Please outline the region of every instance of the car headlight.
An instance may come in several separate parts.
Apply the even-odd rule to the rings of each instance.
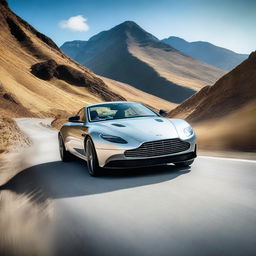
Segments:
[[[191,137],[192,136],[194,132],[192,127],[190,126],[189,126],[183,129],[184,136],[185,135],[187,137]]]
[[[128,142],[120,137],[111,135],[103,134],[101,134],[100,137],[103,138],[103,139],[113,143],[125,144],[129,143]]]

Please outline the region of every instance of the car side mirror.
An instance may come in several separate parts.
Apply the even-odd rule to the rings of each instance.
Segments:
[[[80,120],[80,116],[76,115],[78,116],[72,116],[68,118],[68,121],[71,122],[78,122]]]
[[[159,113],[161,116],[166,116],[168,113],[166,110],[161,109],[160,108]]]

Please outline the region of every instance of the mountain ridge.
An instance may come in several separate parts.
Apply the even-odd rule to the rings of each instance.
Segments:
[[[199,41],[189,42],[179,37],[172,36],[161,41],[164,42],[186,54],[193,57],[198,59],[210,65],[212,65],[223,70],[228,71],[232,69],[239,64],[248,57],[248,54],[241,54],[225,48],[217,46],[209,42],[203,41]]]
[[[219,77],[223,74],[223,72],[200,62],[182,53],[170,46],[162,42],[135,23],[131,21],[126,21],[108,30],[99,33],[89,39],[84,47],[78,51],[75,60],[94,71],[97,74],[129,84],[139,89],[178,104],[192,95],[204,85],[213,83]],[[162,65],[158,65],[161,60],[166,62]],[[159,55],[155,59],[155,55]]]

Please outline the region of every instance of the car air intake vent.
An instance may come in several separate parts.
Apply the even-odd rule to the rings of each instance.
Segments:
[[[166,155],[170,154],[177,153],[188,150],[190,147],[190,143],[183,141],[178,138],[174,138],[176,139],[168,139],[155,141],[147,142],[144,143],[139,147],[135,149],[127,150],[123,154],[127,157],[149,157]]]
[[[163,120],[161,119],[155,119],[155,121],[159,122],[163,122]]]
[[[127,127],[124,125],[116,123],[112,123],[113,126],[122,127]]]

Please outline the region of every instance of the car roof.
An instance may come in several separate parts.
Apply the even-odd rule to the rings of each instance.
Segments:
[[[87,108],[90,107],[104,104],[108,104],[119,103],[136,103],[141,104],[137,102],[127,101],[112,101],[110,102],[103,102],[92,104],[86,106]]]

